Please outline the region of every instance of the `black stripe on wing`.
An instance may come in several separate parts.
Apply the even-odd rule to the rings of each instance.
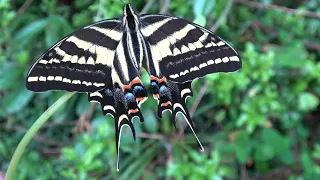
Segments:
[[[41,56],[39,58],[29,71],[26,80],[26,85],[28,89],[36,92],[40,92],[48,90],[62,90],[84,92],[94,92],[104,88],[107,84],[111,83],[111,70],[115,52],[116,49],[122,36],[122,32],[119,20],[105,20],[82,28],[69,35],[54,45],[45,53]]]
[[[223,39],[206,29],[200,26],[186,20],[163,15],[141,15],[141,22],[142,26],[141,30],[146,42],[146,46],[151,50],[150,55],[146,60],[155,66],[150,68],[159,69],[158,76],[162,76],[163,75],[171,81],[181,83],[188,82],[211,73],[220,72],[234,72],[242,67],[240,57],[234,48]]]

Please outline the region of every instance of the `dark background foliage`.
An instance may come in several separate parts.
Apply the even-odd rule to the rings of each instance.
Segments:
[[[42,128],[30,143],[18,167],[16,179],[94,179],[284,179],[320,179],[320,141],[319,136],[320,110],[319,106],[320,88],[320,0],[260,0],[256,1],[240,0],[148,0],[131,0],[136,8],[144,13],[162,13],[185,18],[216,31],[219,35],[231,43],[240,51],[244,67],[236,73],[209,75],[193,83],[194,97],[188,99],[188,106],[196,125],[198,134],[205,147],[205,152],[201,153],[191,132],[182,121],[178,120],[178,130],[175,129],[170,120],[171,116],[167,114],[161,120],[156,117],[156,103],[151,97],[142,107],[145,123],[135,122],[138,138],[134,143],[129,129],[124,129],[121,144],[120,172],[116,171],[115,165],[116,157],[113,118],[103,116],[99,106],[89,103],[85,94],[74,95]],[[0,180],[8,167],[8,164],[17,145],[27,130],[40,115],[64,93],[56,91],[37,94],[26,90],[24,80],[27,70],[44,51],[64,36],[78,28],[99,20],[121,16],[123,5],[119,0],[25,0],[0,0],[0,170]],[[147,73],[143,71],[143,79],[146,85],[149,81]]]

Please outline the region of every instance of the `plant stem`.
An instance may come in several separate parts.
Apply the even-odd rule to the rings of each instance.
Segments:
[[[71,92],[66,94],[60,98],[50,107],[40,116],[26,133],[24,137],[23,137],[14,153],[8,168],[5,178],[7,180],[12,180],[14,175],[16,171],[17,166],[24,152],[26,147],[29,143],[33,137],[42,126],[59,108],[70,98],[75,94],[75,92]]]

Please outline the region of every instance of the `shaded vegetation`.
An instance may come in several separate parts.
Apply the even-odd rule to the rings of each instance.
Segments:
[[[88,103],[86,94],[75,94],[50,120],[38,133],[30,144],[18,167],[16,179],[114,179],[247,179],[320,179],[320,110],[319,106],[320,90],[320,19],[301,12],[309,12],[316,15],[320,14],[320,0],[299,1],[261,0],[257,1],[235,0],[171,0],[149,1],[137,0],[132,2],[138,10],[150,13],[163,13],[185,18],[212,29],[240,50],[244,67],[238,72],[227,74],[220,73],[207,76],[193,83],[194,97],[190,98],[187,103],[193,117],[199,137],[205,147],[205,152],[201,153],[190,130],[180,120],[177,131],[170,120],[171,116],[167,114],[161,120],[156,117],[156,103],[151,97],[142,106],[142,111],[145,118],[145,123],[135,122],[138,139],[134,142],[129,129],[124,129],[121,142],[120,173],[116,171],[116,154],[113,118],[103,116],[99,107]],[[0,180],[5,171],[17,145],[27,130],[40,115],[64,93],[56,91],[36,94],[25,89],[25,78],[28,68],[44,51],[67,34],[83,26],[99,20],[118,17],[122,14],[123,5],[120,1],[102,0],[45,0],[41,1],[4,0],[0,2],[0,164]],[[142,75],[144,84],[149,84],[149,78],[145,70]],[[263,3],[277,6],[264,6]]]

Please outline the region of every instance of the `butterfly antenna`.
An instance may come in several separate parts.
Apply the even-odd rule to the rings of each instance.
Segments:
[[[120,1],[125,5],[125,3],[121,0]]]

